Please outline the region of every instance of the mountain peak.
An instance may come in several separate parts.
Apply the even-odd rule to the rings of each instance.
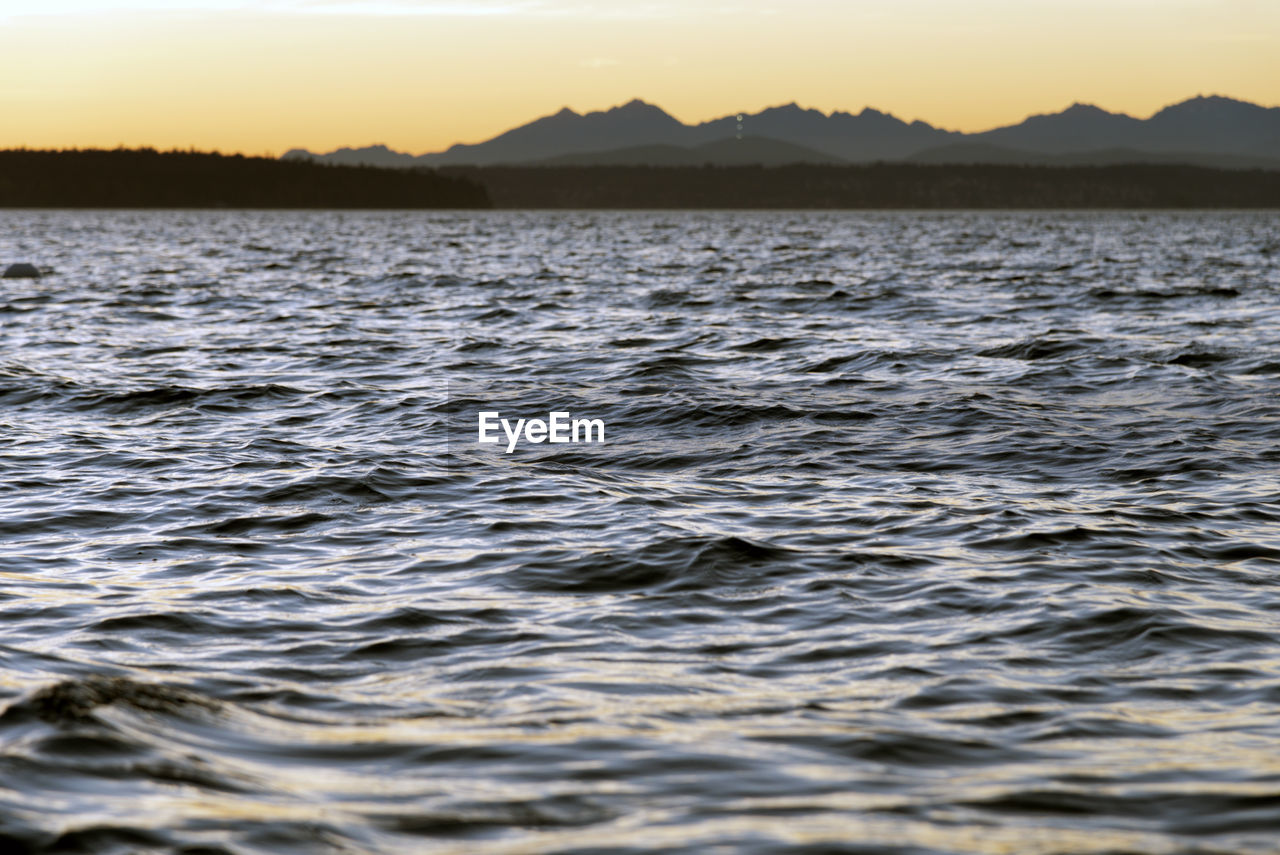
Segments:
[[[638,98],[634,98],[624,104],[611,107],[607,110],[597,110],[586,113],[581,116],[597,122],[602,119],[609,120],[621,119],[630,122],[649,122],[658,121],[665,124],[678,123],[673,117],[660,107]]]
[[[1199,95],[1184,101],[1164,107],[1155,116],[1162,116],[1184,114],[1202,114],[1212,112],[1248,112],[1263,111],[1268,109],[1252,103],[1220,95]]]
[[[667,116],[666,111],[656,105],[644,101],[638,98],[634,98],[623,105],[613,107],[606,112],[610,114],[635,115],[656,115]]]
[[[1256,105],[1237,99],[1225,96],[1215,94],[1213,95],[1198,95],[1183,102],[1182,105],[1235,105],[1252,107]]]
[[[1113,113],[1094,105],[1081,102],[1076,102],[1059,112],[1037,114],[1030,116],[1022,122],[1008,127],[1037,126],[1045,128],[1076,128],[1090,126],[1101,127],[1109,124],[1139,121],[1121,113]]]
[[[1112,115],[1107,111],[1095,105],[1081,102],[1074,102],[1059,115],[1081,116],[1088,115]]]
[[[864,127],[876,127],[882,129],[902,127],[909,127],[906,123],[892,114],[870,107],[864,107],[857,117]],[[915,127],[932,129],[931,126],[921,123]]]
[[[814,113],[820,115],[820,111],[814,110],[809,110],[801,107],[794,101],[784,104],[768,108],[762,111],[762,114],[787,115],[797,115]]]

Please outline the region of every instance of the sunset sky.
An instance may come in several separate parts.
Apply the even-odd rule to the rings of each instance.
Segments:
[[[826,112],[871,107],[950,129],[983,130],[1081,101],[1144,117],[1166,105],[1199,94],[1221,94],[1271,106],[1280,104],[1280,2],[1269,0],[699,0],[639,2],[544,0],[110,0],[4,0],[0,11],[0,147],[156,146],[277,154],[296,146],[319,151],[381,142],[411,154],[440,150],[455,142],[475,142],[566,106],[585,113],[642,97],[689,123],[794,101]]]

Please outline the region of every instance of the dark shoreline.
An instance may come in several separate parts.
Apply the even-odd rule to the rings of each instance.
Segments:
[[[371,167],[322,165],[314,162],[200,152],[160,152],[150,149],[39,151],[41,150],[0,150],[0,208],[217,208],[382,209],[490,208],[484,188],[464,178],[445,176],[428,169],[392,170]]]
[[[445,167],[440,173],[470,179],[484,186],[495,208],[565,209],[838,209],[861,210],[1126,209],[1280,209],[1280,171],[1230,170],[1180,165],[1076,166],[930,165],[879,163],[859,166],[607,167]]]
[[[899,164],[694,167],[534,166],[447,167],[436,170],[327,165],[306,161],[208,153],[118,149],[57,151],[0,150],[0,208],[72,208],[455,209],[780,210],[1103,210],[1280,209],[1280,171],[1223,169],[1182,165],[1060,166]]]

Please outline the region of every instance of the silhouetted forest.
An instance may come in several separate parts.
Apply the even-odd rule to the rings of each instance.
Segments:
[[[926,164],[658,167],[634,166],[530,166],[448,167],[437,170],[324,165],[304,160],[282,160],[211,153],[116,149],[54,151],[0,150],[0,207],[497,208],[955,209],[1078,208],[1280,208],[1280,171],[1223,169],[1163,164],[1100,166],[938,165]]]
[[[1104,166],[933,165],[880,163],[871,165],[831,166],[822,165],[702,167],[590,166],[584,167],[446,167],[441,173],[475,180],[486,188],[495,208],[629,208],[832,209],[1240,208],[1280,208],[1280,171],[1234,170],[1159,164]]]
[[[482,186],[460,176],[443,176],[429,169],[398,170],[317,164],[309,162],[195,152],[161,152],[151,149],[82,150],[50,151],[21,149],[0,151],[0,207],[201,207],[294,208],[474,208],[491,206]]]

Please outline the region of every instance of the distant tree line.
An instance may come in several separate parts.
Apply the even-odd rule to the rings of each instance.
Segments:
[[[112,150],[0,150],[0,207],[130,207],[345,208],[481,208],[491,206],[483,187],[462,176],[443,176],[430,169],[399,170],[324,165],[311,162],[199,152],[124,148]]]
[[[448,167],[437,170],[328,165],[304,159],[289,160],[189,151],[142,149],[44,151],[21,149],[0,151],[0,207],[497,208],[655,208],[789,209],[1280,208],[1280,171],[1223,169],[1163,164],[1089,166],[949,165],[884,163],[846,166],[536,166]]]
[[[1157,164],[1097,166],[940,165],[880,163],[848,166],[799,165],[774,167],[754,166],[653,167],[636,166],[522,167],[443,167],[441,172],[482,183],[496,208],[626,208],[838,209],[1280,208],[1280,171],[1236,170]]]

